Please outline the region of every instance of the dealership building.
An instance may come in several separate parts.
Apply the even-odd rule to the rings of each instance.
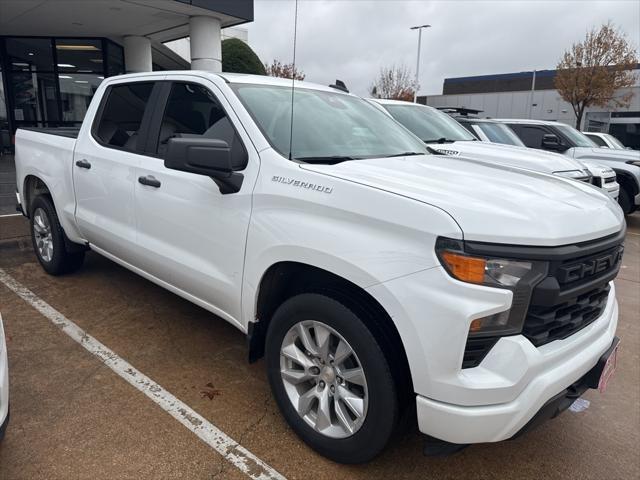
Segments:
[[[575,116],[571,105],[562,99],[554,85],[556,70],[544,70],[512,73],[453,78],[446,78],[443,85],[443,94],[418,97],[418,102],[436,107],[464,107],[483,111],[478,115],[494,118],[526,118],[559,121],[575,126]],[[628,107],[620,108],[610,105],[606,107],[593,106],[586,109],[581,130],[608,132],[619,138],[626,145],[640,148],[640,64],[634,71],[636,83],[630,90],[633,95],[631,103]],[[628,90],[617,92],[623,96]]]
[[[221,29],[253,21],[253,0],[0,0],[0,153],[12,150],[12,138],[16,128],[30,126],[41,127],[78,126],[83,119],[92,96],[104,78],[128,72],[190,68],[221,71]],[[164,44],[185,37],[191,38],[186,44],[189,62]]]

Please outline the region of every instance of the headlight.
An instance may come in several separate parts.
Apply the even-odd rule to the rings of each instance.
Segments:
[[[464,282],[501,287],[515,287],[521,279],[527,275],[533,268],[533,263],[525,261],[496,258],[489,258],[469,255],[464,252],[462,244],[458,240],[447,239],[440,237],[436,245],[436,252],[442,264],[451,276]]]
[[[592,176],[589,172],[582,170],[573,170],[571,171],[562,171],[554,172],[554,174],[560,176],[573,179],[584,180],[589,178]]]
[[[533,286],[546,276],[547,268],[546,262],[504,258],[465,253],[465,243],[460,240],[439,237],[436,242],[436,253],[442,265],[449,275],[457,280],[469,283],[507,289],[513,292],[512,306],[507,310],[487,316],[473,319],[469,329],[469,336],[501,336],[520,333],[522,328]]]

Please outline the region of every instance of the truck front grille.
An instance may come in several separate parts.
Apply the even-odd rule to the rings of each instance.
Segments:
[[[606,305],[610,289],[609,283],[616,275],[620,267],[623,250],[623,246],[619,244],[588,255],[577,256],[550,263],[548,276],[534,287],[525,320],[522,334],[536,346],[540,346],[555,340],[566,338],[590,324],[602,314]]]
[[[591,323],[602,314],[606,305],[610,288],[608,283],[559,304],[548,307],[544,306],[530,306],[522,334],[536,346],[540,346],[555,340],[567,338]]]

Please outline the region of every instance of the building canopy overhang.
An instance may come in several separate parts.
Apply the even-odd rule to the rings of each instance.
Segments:
[[[13,36],[91,37],[106,37],[119,42],[126,35],[137,35],[147,37],[153,42],[166,42],[189,35],[189,18],[195,16],[210,16],[218,19],[222,28],[253,21],[253,0],[0,0],[0,35]]]

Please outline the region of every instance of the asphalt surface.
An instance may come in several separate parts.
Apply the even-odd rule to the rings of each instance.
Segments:
[[[89,253],[84,268],[76,274],[56,278],[45,275],[25,241],[0,246],[0,268],[83,329],[148,376],[287,478],[357,478],[444,478],[487,479],[523,478],[640,479],[640,228],[640,213],[629,218],[629,222],[623,266],[616,283],[620,312],[618,335],[622,341],[618,368],[605,394],[586,392],[589,408],[579,413],[568,411],[519,439],[495,444],[475,445],[447,458],[422,457],[422,438],[414,431],[399,438],[378,458],[367,465],[345,466],[330,462],[306,447],[285,424],[272,398],[266,378],[264,361],[247,364],[244,335],[226,322],[97,255]],[[0,479],[193,478],[246,478],[237,468],[62,332],[34,308],[0,283],[0,310],[4,318],[10,365],[11,420],[4,442],[0,444]]]

